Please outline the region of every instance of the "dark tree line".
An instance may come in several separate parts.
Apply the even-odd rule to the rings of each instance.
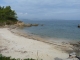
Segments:
[[[4,7],[5,6],[0,6],[0,22],[3,21],[17,21],[17,15],[15,11],[10,8],[12,7],[8,6]]]

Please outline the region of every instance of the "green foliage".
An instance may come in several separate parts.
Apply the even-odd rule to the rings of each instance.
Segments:
[[[13,9],[12,11],[10,6],[3,7],[5,6],[1,7],[0,5],[0,20],[7,20],[5,19],[12,20],[17,19],[17,16],[15,15],[17,15]]]
[[[8,22],[9,23],[19,21],[17,19],[17,15],[15,11],[10,8],[12,7],[8,6],[4,7],[5,6],[1,7],[0,5],[0,23]]]
[[[22,60],[18,58],[18,59],[13,58],[9,57],[6,57],[1,54],[0,55],[0,60]],[[30,58],[32,59],[29,58],[27,59],[22,59],[25,60],[36,60],[34,59]]]

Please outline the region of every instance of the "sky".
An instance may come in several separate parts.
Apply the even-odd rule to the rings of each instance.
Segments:
[[[0,5],[3,6],[11,6],[12,9],[16,11],[18,18],[19,19],[49,19],[47,20],[51,19],[55,19],[66,20],[80,20],[80,0],[0,0]]]

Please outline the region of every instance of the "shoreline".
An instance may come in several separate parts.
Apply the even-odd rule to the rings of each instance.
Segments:
[[[51,43],[45,39],[40,37],[40,36],[35,35],[28,33],[23,32],[25,31],[20,31],[20,29],[9,29],[9,31],[10,31],[14,34],[25,37],[26,38],[32,39],[38,41],[45,42],[43,43],[54,44],[52,43]]]
[[[56,58],[57,57],[63,59],[69,58],[68,57],[68,53],[64,51],[66,50],[69,49],[71,50],[71,46],[72,48],[73,46],[69,44],[71,43],[65,43],[67,44],[63,43],[59,44],[54,42],[55,43],[50,43],[50,42],[43,40],[45,39],[38,38],[34,38],[34,37],[30,35],[30,36],[23,34],[21,33],[23,32],[20,32],[14,29],[6,28],[0,28],[0,45],[1,49],[0,47],[0,53],[1,53],[5,56],[11,56],[13,58],[22,58],[20,59],[27,58],[41,59],[46,60],[52,60]],[[61,56],[62,55],[64,56]]]
[[[66,39],[53,38],[49,39],[51,38],[40,37],[42,36],[32,34],[24,31],[18,28],[13,28],[15,29],[9,29],[9,31],[10,31],[14,34],[25,37],[26,38],[27,38],[39,41],[50,44],[55,45],[54,43],[58,44],[59,43],[63,44],[61,43],[68,43],[66,44],[71,43],[76,43],[80,41],[73,41]]]

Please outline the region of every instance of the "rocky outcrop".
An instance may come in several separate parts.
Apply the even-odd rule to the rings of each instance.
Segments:
[[[38,26],[40,24],[32,24],[32,26]]]
[[[15,22],[10,21],[8,22],[0,23],[0,29],[1,27],[10,28],[8,27],[12,28],[10,27],[15,28],[20,28],[27,27],[38,26],[40,24],[33,24],[27,23],[26,25],[23,21],[19,21],[18,19],[18,21],[14,23]]]
[[[78,28],[80,28],[80,25],[78,25]]]
[[[65,59],[66,60],[80,60],[79,56],[78,58],[75,52],[74,52],[70,54],[69,53],[69,58]]]
[[[31,27],[33,25],[31,24],[25,24],[25,27]]]
[[[40,25],[43,26],[43,24]]]
[[[18,21],[16,25],[17,26],[21,26],[19,27],[25,26],[24,22],[20,21]]]
[[[29,27],[34,26],[38,26],[40,24],[25,24],[24,22],[20,21],[18,21],[16,25],[15,23],[16,26],[21,27]]]

